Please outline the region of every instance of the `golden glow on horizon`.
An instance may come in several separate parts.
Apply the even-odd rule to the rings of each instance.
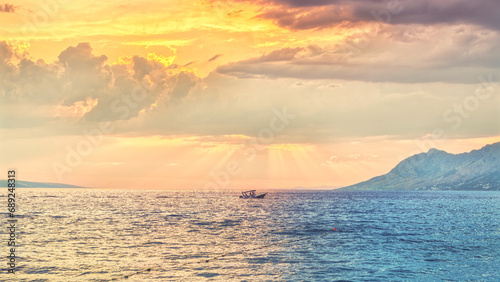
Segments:
[[[83,163],[65,176],[64,183],[93,187],[136,188],[146,187],[152,189],[203,189],[207,183],[213,182],[210,172],[223,170],[228,161],[236,160],[242,169],[241,174],[231,177],[231,184],[228,189],[241,187],[284,188],[299,186],[310,187],[325,185],[347,186],[387,172],[403,159],[410,156],[408,152],[418,149],[414,140],[389,140],[365,139],[331,144],[317,145],[301,144],[288,151],[288,144],[271,145],[261,151],[249,162],[246,156],[237,152],[240,142],[230,141],[207,142],[205,137],[195,136],[166,138],[159,136],[142,137],[106,136],[102,142],[89,156],[84,158]],[[39,146],[46,149],[42,151],[28,145],[26,138],[8,140],[3,142],[4,147],[22,146],[23,150],[10,153],[6,151],[1,154],[5,157],[13,159],[12,153],[21,157],[20,162],[13,162],[11,166],[20,167],[31,173],[24,180],[55,182],[49,164],[53,159],[64,160],[66,151],[60,149],[68,145],[73,146],[82,140],[82,136],[75,136],[70,139],[44,138],[38,140]],[[464,153],[500,141],[500,136],[483,138],[451,140],[443,140],[436,148],[453,153]],[[327,163],[331,156],[338,156],[333,163]],[[354,154],[360,155],[356,161],[349,157]],[[371,156],[375,151],[379,157],[374,160]],[[247,136],[238,136],[243,140]],[[29,161],[35,155],[37,159]]]

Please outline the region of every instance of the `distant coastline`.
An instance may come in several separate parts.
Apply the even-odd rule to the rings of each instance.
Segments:
[[[86,187],[74,185],[59,183],[36,182],[24,181],[16,181],[16,188],[86,188]],[[4,180],[0,180],[0,187],[6,188],[8,185],[7,180],[3,179]]]

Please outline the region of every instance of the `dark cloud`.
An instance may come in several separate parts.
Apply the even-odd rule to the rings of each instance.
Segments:
[[[277,4],[282,4],[295,7],[303,7],[320,6],[329,5],[341,2],[343,1],[333,0],[274,0],[270,2],[273,2]]]
[[[184,72],[182,72],[177,76],[177,80],[175,86],[170,95],[170,96],[172,100],[177,101],[187,96],[192,87],[196,84],[196,77],[192,74]]]
[[[217,54],[215,55],[209,59],[208,58],[208,62],[211,62],[217,59],[223,55],[224,54]]]
[[[142,79],[148,74],[152,71],[153,67],[148,61],[148,60],[142,57],[136,56],[133,57],[134,74],[134,78],[138,79]]]
[[[60,62],[69,68],[73,69],[86,70],[96,69],[101,68],[108,58],[104,55],[97,57],[92,55],[92,48],[88,42],[85,43],[80,43],[75,47],[71,46],[62,52],[58,57]]]
[[[363,67],[356,65],[351,65],[333,62],[329,64],[325,62],[309,62],[302,60],[298,60],[279,64],[252,63],[247,61],[234,63],[219,67],[217,71],[223,74],[230,75],[241,78],[273,78],[322,79],[335,79],[380,82],[415,83],[442,82],[461,83],[478,83],[477,74],[492,73],[492,69],[483,67],[481,68],[462,68],[438,69],[419,67],[402,66],[395,63],[390,63],[368,64]],[[494,81],[500,81],[500,77],[495,77]]]
[[[13,13],[15,12],[15,8],[13,4],[0,4],[0,12]]]
[[[273,20],[278,25],[285,28],[298,30],[303,29],[318,29],[359,22],[381,22],[389,24],[452,24],[467,23],[480,25],[496,30],[500,29],[500,2],[495,0],[479,0],[475,1],[461,0],[438,1],[426,0],[415,1],[411,0],[391,0],[387,1],[371,0],[345,1],[309,1],[287,0],[273,0],[269,1],[257,1],[262,4],[271,2],[270,8],[264,8],[259,17]]]
[[[195,63],[196,63],[196,61],[192,61],[187,63],[183,65],[182,66],[182,67],[186,67],[191,65]]]
[[[5,67],[10,64],[10,62],[14,54],[13,51],[9,45],[4,41],[3,41],[1,42],[0,43],[0,60],[1,66]]]
[[[299,47],[295,48],[291,48],[287,47],[277,50],[273,51],[267,54],[261,56],[261,57],[254,60],[250,60],[253,62],[268,62],[285,61],[292,60],[297,54],[298,53],[304,49]]]

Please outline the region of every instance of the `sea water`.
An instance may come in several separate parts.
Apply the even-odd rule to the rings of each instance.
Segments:
[[[312,191],[272,191],[263,199],[240,199],[235,191],[220,192],[72,189],[20,189],[16,190],[17,218],[16,274],[7,274],[7,206],[2,212],[5,219],[1,234],[3,239],[0,280],[7,281],[297,281],[500,281],[500,192],[438,192]]]

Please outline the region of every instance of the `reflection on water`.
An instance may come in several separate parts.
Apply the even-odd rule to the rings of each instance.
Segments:
[[[106,281],[128,277],[134,281],[175,280],[338,280],[426,280],[433,279],[494,281],[499,279],[500,251],[500,193],[464,192],[272,192],[263,200],[239,199],[237,192],[205,193],[174,191],[152,191],[69,189],[19,189],[18,196],[20,228],[16,280],[77,281]],[[3,271],[0,280],[12,279]]]

